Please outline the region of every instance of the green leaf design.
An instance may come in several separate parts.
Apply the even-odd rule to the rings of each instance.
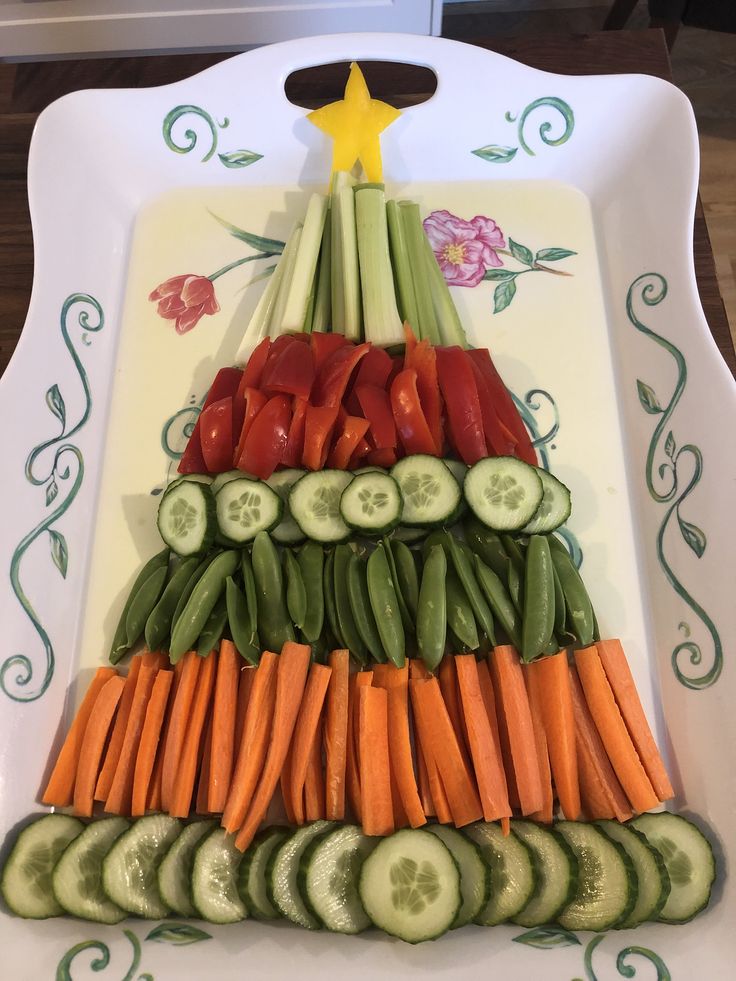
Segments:
[[[501,312],[510,304],[516,292],[516,285],[515,278],[499,284],[494,291],[494,314]]]
[[[511,161],[516,155],[518,148],[496,145],[489,145],[472,151],[473,154],[488,162],[501,163],[506,163]]]
[[[577,252],[570,250],[559,248],[547,248],[539,251],[536,255],[536,260],[541,261],[558,261],[571,256],[577,255]]]
[[[249,245],[256,250],[267,253],[280,254],[284,251],[285,243],[282,241],[276,240],[256,235],[246,231],[234,225],[210,211],[210,213],[215,220],[233,236]]]
[[[665,452],[668,457],[672,459],[674,455],[676,447],[674,436],[672,431],[670,430],[667,436],[665,443]]]
[[[651,387],[640,380],[637,380],[637,389],[640,402],[645,410],[650,414],[662,413],[663,409],[656,395]]]
[[[164,922],[157,926],[146,936],[145,940],[176,945],[187,945],[210,939],[211,935],[193,925],[184,923],[168,923]]]
[[[45,497],[47,508],[54,501],[58,493],[58,486],[55,480],[52,478],[46,487],[46,493]]]
[[[63,578],[66,578],[68,563],[68,548],[64,536],[59,532],[53,529],[49,529],[52,560],[60,572]]]
[[[534,256],[530,249],[518,243],[511,239],[509,239],[509,248],[514,258],[526,265],[531,266],[534,261]]]
[[[683,538],[690,548],[694,551],[698,558],[701,558],[705,550],[707,543],[707,539],[705,534],[700,528],[693,524],[684,520],[678,513],[678,522]]]
[[[256,162],[261,159],[263,155],[247,150],[238,150],[225,153],[218,153],[219,160],[228,168],[241,168],[246,167]]]
[[[549,949],[577,945],[581,943],[577,936],[570,931],[555,926],[540,926],[531,929],[513,938],[514,942],[540,949]]]
[[[58,417],[64,428],[66,415],[64,400],[56,383],[53,386],[49,388],[46,394],[46,403],[53,414]]]
[[[483,279],[487,281],[507,281],[515,278],[517,274],[515,272],[503,269],[488,269],[485,273]]]

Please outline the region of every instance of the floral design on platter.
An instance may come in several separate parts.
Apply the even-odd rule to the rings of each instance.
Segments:
[[[581,941],[575,933],[556,926],[541,926],[530,929],[512,938],[514,942],[542,950],[546,950],[581,945]],[[620,976],[630,979],[636,975],[636,969],[627,961],[633,956],[642,957],[656,968],[656,981],[671,981],[670,971],[660,956],[648,948],[632,945],[621,949],[616,958],[616,969]],[[585,981],[599,981],[593,966],[593,956],[596,950],[609,934],[603,933],[592,938],[586,945],[583,955],[585,974]],[[584,981],[575,977],[572,981]]]
[[[75,323],[82,329],[81,342],[88,347],[91,334],[104,329],[103,311],[98,301],[88,294],[74,293],[67,297],[62,306],[60,320],[62,337],[78,374],[84,397],[84,408],[74,425],[69,425],[66,403],[58,384],[52,385],[45,394],[46,405],[60,425],[60,431],[31,450],[25,462],[25,478],[33,487],[44,487],[44,502],[48,513],[22,539],[13,552],[10,567],[10,579],[13,592],[40,639],[44,650],[44,662],[40,671],[27,653],[16,653],[5,659],[0,667],[0,688],[13,701],[30,702],[40,698],[51,684],[55,666],[54,649],[50,638],[21,583],[21,572],[25,555],[36,541],[47,535],[52,561],[62,578],[66,578],[70,551],[65,536],[55,525],[70,508],[82,485],[84,476],[84,460],[82,451],[71,441],[87,423],[92,409],[92,396],[88,378],[69,332],[72,311],[80,307]],[[37,464],[50,456],[48,463],[39,474]]]
[[[547,263],[560,261],[578,254],[572,250],[556,247],[542,249],[535,252],[511,238],[507,240],[494,219],[477,215],[468,221],[445,210],[433,211],[424,221],[424,228],[438,263],[449,286],[474,287],[485,281],[496,282],[493,313],[498,314],[507,308],[516,294],[518,277],[527,273],[540,272],[569,278],[574,273],[550,267]],[[504,258],[513,260],[513,266],[505,266]]]
[[[677,378],[673,392],[664,406],[652,387],[642,379],[637,379],[637,391],[640,404],[647,414],[659,417],[648,447],[645,469],[645,479],[650,496],[657,504],[668,505],[657,534],[655,546],[658,560],[668,582],[708,631],[713,647],[712,663],[707,670],[702,669],[703,653],[699,644],[693,639],[690,625],[684,620],[677,625],[685,639],[674,647],[671,654],[672,667],[677,680],[686,687],[697,690],[709,687],[719,679],[723,665],[723,650],[720,635],[709,615],[681,583],[665,553],[665,537],[674,514],[681,537],[699,560],[708,546],[705,531],[681,515],[681,506],[702,478],[703,458],[700,448],[688,442],[678,447],[673,430],[669,428],[670,420],[687,384],[687,363],[681,351],[673,344],[646,326],[637,316],[635,306],[639,300],[649,307],[656,306],[665,299],[668,290],[666,278],[657,273],[647,273],[638,277],[629,288],[626,302],[627,316],[634,327],[669,353],[674,360],[677,371]],[[684,460],[689,460],[692,472],[687,482],[680,468]],[[695,672],[683,670],[680,663],[682,654],[688,654],[689,665],[696,668]],[[662,453],[665,459],[657,465]]]
[[[56,981],[73,981],[72,968],[74,960],[86,951],[96,951],[99,955],[91,960],[89,967],[94,972],[105,971],[110,964],[111,954],[109,946],[100,940],[92,939],[73,945],[62,957],[56,969]],[[211,935],[189,923],[173,923],[163,922],[148,933],[144,940],[181,946],[211,939]],[[140,941],[132,930],[126,929],[122,932],[132,946],[133,959],[121,981],[154,981],[152,973],[137,974],[142,954]]]
[[[544,108],[553,110],[558,113],[564,123],[564,128],[559,136],[553,137],[549,135],[555,124],[547,120],[541,121],[538,131],[539,137],[543,144],[553,147],[561,146],[571,138],[574,128],[575,120],[572,108],[563,99],[550,96],[536,99],[525,107],[521,113],[517,114],[507,111],[504,117],[507,123],[517,123],[517,134],[518,146],[490,144],[472,151],[473,154],[488,162],[497,163],[508,163],[514,159],[520,147],[527,155],[535,156],[536,152],[529,144],[525,135],[526,124],[531,113]]]
[[[183,133],[185,142],[181,143],[176,142],[173,135],[173,127],[183,116],[194,117],[204,121],[210,138],[210,146],[200,161],[207,162],[214,156],[218,145],[218,131],[228,128],[231,121],[225,116],[221,123],[199,106],[185,104],[174,107],[165,117],[162,126],[164,142],[169,149],[180,154],[186,154],[195,149],[200,138],[194,129],[188,128]],[[247,149],[240,149],[231,151],[218,153],[218,158],[223,165],[230,169],[244,168],[253,164],[262,159],[263,155]]]

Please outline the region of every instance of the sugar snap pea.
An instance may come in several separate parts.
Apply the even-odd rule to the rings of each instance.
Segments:
[[[447,567],[446,585],[447,624],[459,642],[462,650],[476,651],[479,646],[479,638],[475,618],[464,589],[455,569],[451,563]]]
[[[566,625],[576,637],[580,644],[587,646],[592,643],[596,632],[596,623],[592,604],[582,579],[565,546],[553,536],[549,536],[549,545],[552,561],[561,585],[567,612]]]
[[[505,581],[508,556],[497,533],[487,528],[473,515],[469,515],[463,523],[463,527],[466,541],[474,553],[478,555],[483,561],[494,573]]]
[[[164,589],[169,569],[163,566],[153,571],[137,591],[129,607],[126,618],[126,636],[128,647],[132,647],[136,643],[143,633],[147,619],[158,601]]]
[[[492,612],[482,592],[475,576],[473,566],[453,535],[447,531],[446,540],[450,558],[470,604],[477,623],[488,638],[491,644],[495,646],[495,635]]]
[[[419,654],[427,669],[433,672],[439,664],[444,654],[447,628],[446,601],[446,583],[447,561],[444,549],[438,544],[430,549],[423,567],[418,602],[417,625],[417,639]]]
[[[296,554],[306,592],[306,613],[301,631],[306,642],[315,644],[322,635],[324,618],[323,568],[324,564],[324,553],[320,543],[307,541]]]
[[[252,625],[253,631],[257,634],[258,624],[258,609],[255,582],[253,573],[251,556],[247,549],[243,549],[241,553],[241,570],[243,579],[244,593],[248,612]]]
[[[352,554],[349,560],[347,574],[347,588],[351,611],[356,628],[365,646],[375,661],[382,663],[387,661],[373,613],[368,592],[366,562],[356,554]]]
[[[525,558],[521,542],[508,533],[500,534],[500,539],[506,553],[519,574],[523,577],[525,570]]]
[[[170,634],[173,617],[179,600],[191,577],[200,562],[198,557],[193,556],[181,560],[167,583],[161,596],[146,620],[144,631],[145,641],[150,651],[157,651],[164,645]]]
[[[211,564],[220,553],[221,555],[221,550],[217,550],[204,558],[195,569],[181,594],[172,618],[171,627],[171,633],[172,633],[195,587]]]
[[[348,574],[350,561],[354,553],[348,544],[336,545],[334,553],[334,593],[337,618],[340,634],[347,648],[351,653],[361,664],[365,664],[367,660],[366,644],[355,620],[348,587]]]
[[[554,626],[554,583],[550,550],[546,535],[531,535],[526,553],[524,612],[522,626],[522,645],[521,652],[523,660],[530,661],[546,650],[552,639]]]
[[[381,541],[369,557],[367,565],[367,583],[371,606],[387,659],[398,667],[403,667],[405,663],[406,640],[398,600],[391,573],[385,547]]]
[[[325,559],[323,571],[323,585],[324,605],[328,628],[340,648],[346,648],[346,644],[340,632],[335,601],[334,576],[334,550],[328,550]]]
[[[500,576],[484,562],[480,556],[476,554],[474,558],[474,562],[477,579],[491,608],[495,618],[500,624],[512,645],[519,651],[521,644],[521,620]]]
[[[398,587],[403,597],[413,622],[416,623],[419,591],[419,581],[416,564],[412,552],[405,543],[399,540],[391,539],[390,546],[398,581]]]
[[[297,628],[302,629],[305,620],[307,605],[307,595],[300,567],[290,548],[285,548],[284,553],[284,568],[286,576],[286,596],[287,608],[292,621]]]
[[[109,655],[109,659],[112,664],[118,663],[130,647],[127,638],[127,616],[137,593],[155,571],[161,568],[167,569],[169,560],[169,549],[165,548],[147,561],[138,574],[134,582],[120,616],[113,639]]]
[[[234,550],[228,550],[217,555],[196,584],[182,612],[173,629],[170,647],[170,660],[175,664],[187,650],[192,649],[203,630],[210,615],[224,592],[226,579],[233,575],[239,564],[239,553]]]
[[[225,593],[228,623],[233,640],[240,655],[251,664],[258,665],[260,658],[260,647],[257,634],[248,610],[247,601],[244,593],[238,586],[233,577],[228,577],[226,581],[226,589]]]
[[[566,611],[564,595],[558,573],[555,567],[553,558],[552,563],[552,569],[555,598],[555,606],[554,629],[556,635],[561,636],[564,634],[566,627]]]
[[[401,589],[396,565],[391,547],[389,538],[385,535],[382,540],[382,544],[396,595],[401,619],[405,633],[413,634],[415,629],[415,623]]]
[[[277,550],[267,532],[261,531],[255,536],[251,556],[257,601],[259,638],[266,648],[279,653],[284,643],[295,639],[294,631],[286,603],[283,574]]]
[[[202,630],[198,639],[197,651],[200,656],[205,657],[210,655],[220,642],[228,622],[228,615],[226,601],[226,594],[223,592],[215,605]]]

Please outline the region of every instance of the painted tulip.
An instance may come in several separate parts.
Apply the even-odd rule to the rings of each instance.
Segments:
[[[175,321],[176,333],[183,334],[193,329],[204,315],[212,315],[218,312],[220,308],[215,296],[214,285],[206,276],[187,274],[172,277],[160,285],[149,294],[149,301],[158,302],[157,312],[162,318]]]

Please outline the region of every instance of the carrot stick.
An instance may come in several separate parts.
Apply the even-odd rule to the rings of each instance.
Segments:
[[[205,734],[200,755],[199,772],[195,804],[195,813],[202,815],[210,814],[209,797],[211,778],[213,723],[213,711],[210,711],[205,726]]]
[[[511,759],[507,732],[505,746],[501,741],[500,725],[497,714],[495,696],[488,661],[478,661],[477,666],[480,688],[492,733],[497,754],[501,762],[507,793],[511,807],[519,806],[517,790],[511,765],[506,768],[506,761]],[[510,817],[501,817],[502,834],[507,837],[510,833]]]
[[[142,667],[154,667],[158,670],[162,670],[171,666],[168,655],[163,652],[157,652],[145,651],[142,656]]]
[[[459,827],[482,818],[483,812],[473,777],[465,766],[437,678],[426,680],[415,680],[409,683],[417,722],[419,739],[429,766],[429,759],[433,760],[439,773],[452,817],[453,822]]]
[[[135,693],[138,676],[142,663],[142,655],[136,655],[131,660],[124,690],[119,703],[115,721],[95,790],[95,801],[106,801],[113,781],[124,739],[129,715]]]
[[[423,811],[426,817],[434,816],[436,813],[432,797],[428,769],[421,747],[417,742],[415,746],[418,790]]]
[[[355,737],[356,719],[357,715],[356,708],[358,686],[357,679],[359,674],[350,674],[348,681],[348,711],[346,741],[346,768],[345,775],[347,796],[350,807],[358,822],[361,820],[360,799],[360,782]]]
[[[244,820],[263,767],[271,734],[271,727],[274,711],[279,656],[272,652],[264,651],[256,671],[246,713],[242,735],[237,754],[235,769],[221,824],[230,833],[237,832]]]
[[[444,657],[441,662],[437,674],[443,698],[454,729],[460,750],[467,767],[470,768],[470,757],[468,737],[458,686],[455,657]]]
[[[280,776],[280,787],[282,799],[288,822],[291,824],[304,823],[304,821],[298,822],[295,814],[291,792],[291,783],[293,744],[289,747]]]
[[[630,668],[619,639],[597,641],[596,647],[608,681],[612,689],[618,706],[643,766],[660,801],[668,800],[674,796],[674,791],[652,733],[643,710]]]
[[[405,665],[402,669],[391,666],[384,684],[388,694],[388,725],[391,771],[401,804],[401,809],[394,808],[395,821],[398,825],[397,818],[415,828],[426,824],[426,818],[419,792],[413,766],[409,723],[408,692],[409,666]]]
[[[158,670],[155,666],[142,666],[139,671],[136,686],[118,762],[112,784],[105,803],[105,811],[114,814],[130,814],[135,767],[146,711]]]
[[[238,699],[235,724],[234,747],[236,756],[241,743],[247,708],[253,685],[257,668],[249,665],[240,670],[238,689]]]
[[[285,642],[278,663],[276,694],[271,740],[261,776],[244,822],[236,838],[236,847],[243,852],[248,847],[265,815],[279,779],[292,737],[304,690],[311,656],[311,646],[289,642]]]
[[[326,699],[324,737],[326,763],[325,770],[325,815],[328,820],[343,820],[345,815],[345,792],[348,732],[349,664],[349,650],[335,650],[330,653],[328,662],[332,670]]]
[[[526,686],[539,765],[539,772],[543,798],[543,805],[541,810],[530,815],[532,819],[541,823],[552,823],[554,810],[554,799],[548,742],[545,727],[542,706],[543,694],[540,690],[539,677],[528,670],[532,666],[528,664],[523,669],[524,681]]]
[[[489,822],[512,815],[500,753],[497,748],[481,691],[477,665],[474,655],[456,655],[454,662],[462,708],[467,727],[471,758],[476,778],[484,819]]]
[[[184,666],[177,689],[170,720],[164,752],[162,778],[161,807],[169,813],[174,796],[175,785],[178,778],[179,760],[185,740],[186,733],[197,688],[200,668],[204,661],[193,649],[183,656]]]
[[[159,670],[156,676],[146,710],[134,771],[131,805],[131,816],[136,817],[141,816],[145,813],[148,793],[166,710],[175,672],[168,670]]]
[[[212,714],[212,748],[210,765],[208,807],[210,813],[222,813],[226,802],[232,773],[234,758],[234,740],[238,693],[238,683],[241,658],[233,642],[228,640],[222,640],[220,644]]]
[[[359,689],[359,741],[362,826],[364,834],[386,836],[394,832],[394,815],[391,795],[388,729],[388,700],[386,691],[378,687],[364,686]]]
[[[320,718],[313,741],[305,777],[304,788],[304,811],[307,822],[324,819],[325,815],[325,783],[323,771],[322,747],[324,722]]]
[[[290,801],[296,822],[299,826],[305,822],[304,802],[304,785],[314,742],[317,736],[322,710],[332,671],[330,667],[313,662],[309,669],[304,695],[298,712],[291,744],[291,768],[289,790]]]
[[[576,732],[576,739],[580,768],[581,789],[586,803],[586,807],[601,812],[596,814],[589,812],[589,817],[606,817],[611,811],[613,816],[622,823],[633,816],[629,802],[614,771],[587,704],[584,692],[576,668],[571,664],[569,667]],[[601,799],[606,801],[607,807],[601,807]]]
[[[192,702],[189,720],[177,762],[175,781],[168,811],[171,816],[184,818],[189,816],[199,760],[199,754],[206,718],[213,692],[217,670],[218,654],[214,649],[203,659],[196,689]]]
[[[582,811],[586,819],[590,821],[601,819],[615,819],[615,813],[598,775],[593,758],[587,746],[581,745],[579,740],[577,747],[577,754],[581,801]]]
[[[431,804],[431,810],[424,809],[427,815],[436,815],[438,823],[449,823],[453,821],[443,784],[434,758],[429,755],[427,747],[422,745],[420,739],[416,738],[415,743],[417,752],[418,768],[421,776],[422,764],[426,770],[427,779]],[[410,664],[410,681],[417,680],[427,680],[432,677],[422,661],[418,659],[411,659]],[[412,699],[412,703],[415,737],[418,730],[417,714]]]
[[[176,664],[172,672],[173,676],[166,706],[153,768],[149,782],[146,806],[149,811],[161,811],[161,807],[163,763],[173,709],[184,665],[184,661],[180,659]]]
[[[112,721],[125,685],[125,678],[114,675],[107,680],[97,695],[86,726],[80,749],[74,786],[73,808],[76,815],[91,817],[94,804],[94,791],[98,775],[102,755]]]
[[[104,685],[118,673],[115,669],[106,667],[97,669],[67,734],[42,797],[42,803],[55,806],[67,806],[72,803],[80,752],[86,728],[94,705]]]
[[[489,659],[497,701],[500,733],[502,724],[508,734],[509,751],[522,814],[527,815],[541,810],[543,806],[543,797],[539,771],[539,766],[528,699],[524,682],[519,655],[512,646],[496,646],[489,654]]]

